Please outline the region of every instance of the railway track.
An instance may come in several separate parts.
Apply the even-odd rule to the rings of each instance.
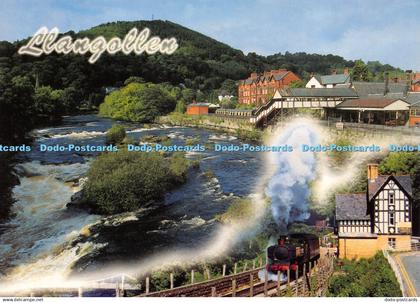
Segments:
[[[240,273],[202,282],[184,286],[157,292],[147,294],[142,296],[153,297],[194,297],[213,296],[211,295],[220,296],[225,296],[232,295],[233,290],[231,289],[234,287],[239,291],[249,286],[251,276],[256,282],[259,281],[258,276],[258,271],[264,268],[262,267],[258,268],[247,271]]]

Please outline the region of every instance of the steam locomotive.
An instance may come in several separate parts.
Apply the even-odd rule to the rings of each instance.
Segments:
[[[281,236],[278,241],[278,245],[272,245],[267,248],[267,263],[266,268],[268,272],[276,273],[279,271],[283,273],[289,270],[294,271],[299,267],[306,263],[312,262],[320,258],[320,254],[319,239],[316,235],[300,233],[290,234],[287,236]]]

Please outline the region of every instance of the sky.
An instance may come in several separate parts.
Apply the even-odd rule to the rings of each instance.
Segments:
[[[40,26],[57,27],[62,31],[87,29],[105,22],[160,19],[172,21],[202,33],[227,44],[246,53],[253,52],[263,55],[268,55],[281,52],[301,52],[339,55],[351,60],[378,61],[405,69],[420,70],[420,0],[350,0],[346,1],[330,0],[309,1],[261,0],[104,0],[56,0],[0,0],[0,40],[14,41],[33,35]]]

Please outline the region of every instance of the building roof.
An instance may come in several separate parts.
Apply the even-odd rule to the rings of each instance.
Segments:
[[[349,83],[350,81],[350,75],[346,74],[336,74],[334,75],[325,75],[316,77],[319,82],[323,85],[334,84],[340,84]]]
[[[412,194],[412,181],[410,176],[408,175],[380,175],[374,180],[376,181],[369,181],[368,184],[368,196],[370,201],[381,189],[388,181],[390,179],[394,179],[411,198]]]
[[[420,92],[409,92],[407,95],[406,101],[412,105],[416,104],[417,102],[417,107],[420,100]]]
[[[209,107],[210,104],[208,103],[192,103],[187,106],[188,107],[196,106],[205,107]]]
[[[366,98],[352,99],[348,99],[337,105],[337,108],[380,108],[382,109],[397,101],[399,99],[393,99],[387,98],[381,97],[383,98]]]
[[[385,93],[385,82],[353,82],[352,84],[357,93],[359,97],[368,97],[372,95],[380,95],[380,94],[384,95]],[[404,95],[406,95],[408,91],[409,87],[408,87],[407,83],[389,83],[388,86],[388,92],[391,93],[401,93]]]
[[[358,193],[354,194],[336,194],[336,220],[367,220],[371,217],[365,213],[367,213],[367,202],[365,193]]]
[[[267,72],[267,74],[261,74],[256,77],[250,77],[244,80],[239,81],[239,84],[245,84],[250,85],[248,84],[258,83],[266,81],[271,81],[274,77],[274,80],[278,81],[284,78],[291,71],[283,70],[279,70],[275,71]]]
[[[283,96],[298,97],[357,97],[356,93],[353,89],[349,88],[291,88],[283,90],[280,94]]]

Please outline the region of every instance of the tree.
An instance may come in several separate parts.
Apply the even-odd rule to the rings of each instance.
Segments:
[[[180,113],[184,113],[186,112],[186,108],[187,108],[184,100],[179,100],[177,103],[174,111]]]
[[[369,79],[369,70],[367,65],[361,60],[356,60],[355,65],[352,72],[352,77],[354,81],[368,81]]]
[[[62,103],[61,105],[62,91],[60,90],[54,90],[49,86],[43,86],[35,88],[34,101],[34,111],[39,117],[43,116],[48,120],[55,120],[59,118],[62,111]]]
[[[143,84],[139,83],[130,83],[130,84],[118,90],[113,92],[105,98],[105,102],[100,107],[100,115],[117,119],[140,122],[151,122],[158,116],[166,114],[174,110],[176,103],[165,85],[147,83]]]

